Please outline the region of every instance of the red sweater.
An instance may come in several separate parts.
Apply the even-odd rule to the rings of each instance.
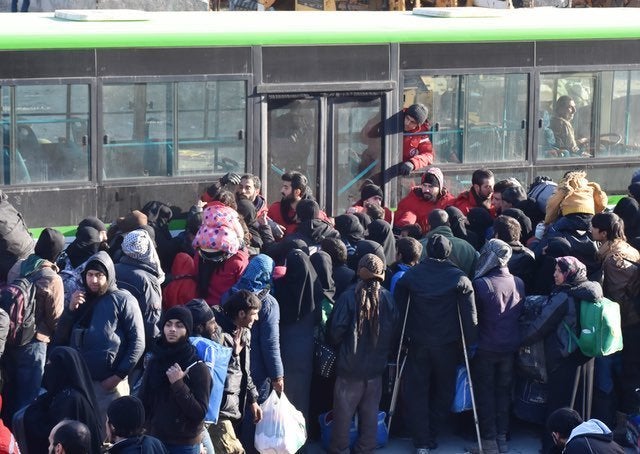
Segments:
[[[453,204],[456,207],[461,210],[464,215],[467,216],[471,208],[477,207],[482,205],[478,205],[476,200],[471,190],[468,190],[458,195]],[[492,204],[489,212],[492,217],[496,217],[495,207]]]
[[[291,223],[287,223],[283,217],[280,210],[281,202],[275,202],[269,206],[268,217],[281,226],[285,227],[285,236],[294,233],[297,229],[298,225],[299,224],[295,222]],[[331,222],[329,217],[320,209],[319,215],[319,219],[326,221]],[[289,217],[295,220],[295,210],[291,209],[289,212]]]
[[[428,135],[416,134],[430,131],[430,126],[428,122],[412,131],[406,132],[403,138],[403,162],[411,162],[414,166],[414,170],[418,170],[434,163],[434,154],[432,144]]]
[[[428,201],[416,194],[416,190],[421,190],[416,185],[408,195],[399,202],[397,210],[395,214],[394,227],[402,227],[413,224],[419,224],[424,233],[428,231],[428,215],[435,209],[444,209],[453,204],[455,199],[451,194],[447,194],[443,197],[439,198],[436,202]]]

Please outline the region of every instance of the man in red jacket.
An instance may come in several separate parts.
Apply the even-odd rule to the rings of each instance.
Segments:
[[[425,233],[428,229],[428,216],[435,208],[443,209],[452,204],[455,199],[452,195],[448,193],[447,189],[444,185],[444,178],[441,170],[436,167],[429,167],[422,176],[421,185],[414,187],[408,195],[400,201],[394,219],[394,227],[400,228],[412,224],[418,224]]]
[[[428,120],[428,108],[422,104],[412,104],[404,112],[403,162],[400,165],[398,171],[399,175],[407,175],[415,170],[419,170],[434,163],[434,157],[433,148],[428,134],[430,127]]]
[[[472,175],[472,186],[469,190],[462,193],[455,199],[454,206],[461,210],[464,215],[467,216],[471,208],[478,207],[484,207],[489,211],[492,217],[496,217],[495,208],[492,204],[493,187],[495,182],[494,175],[491,170],[485,169],[477,169]]]

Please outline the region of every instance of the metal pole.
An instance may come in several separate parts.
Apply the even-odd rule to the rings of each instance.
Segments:
[[[479,453],[483,454],[482,444],[478,418],[475,400],[469,361],[464,332],[460,310],[459,306],[457,306],[458,316],[462,340],[463,350],[465,362],[465,367],[466,367],[470,390],[472,405],[474,420],[474,424],[475,424],[478,443]]]

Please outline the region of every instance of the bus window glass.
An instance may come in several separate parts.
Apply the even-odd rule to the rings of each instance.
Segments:
[[[244,81],[211,81],[207,82],[178,82],[178,158],[177,173],[182,175],[241,172],[245,169],[246,144],[246,85]]]
[[[540,78],[540,88],[538,112],[538,159],[570,157],[591,157],[595,155],[595,138],[593,133],[594,105],[594,98],[596,75],[589,73],[573,73],[571,74],[542,74]]]
[[[268,193],[269,200],[276,200],[280,198],[281,176],[285,172],[298,171],[304,174],[308,179],[309,185],[314,192],[317,186],[319,121],[319,98],[309,99],[269,99],[268,106],[268,155],[270,160],[269,164]]]
[[[89,130],[89,86],[85,84],[77,85],[34,85],[13,87],[15,94],[15,105],[12,105],[8,86],[3,92],[3,145],[5,156],[5,183],[22,184],[61,181],[87,181],[89,177],[89,155],[87,146]]]
[[[474,163],[520,161],[526,159],[528,88],[528,74],[474,74],[470,75],[405,77],[404,107],[419,101],[429,108],[433,144],[437,163]]]
[[[333,212],[342,213],[360,199],[360,188],[364,179],[369,178],[376,180],[375,175],[379,173],[382,167],[382,161],[383,135],[381,130],[382,108],[382,101],[379,96],[372,99],[331,99],[333,106],[333,173],[335,206]]]
[[[171,176],[173,171],[173,84],[167,83],[150,84],[141,83],[137,84],[122,84],[104,85],[103,90],[103,128],[104,172],[107,179],[152,176]]]
[[[599,124],[599,142],[596,151],[596,157],[612,157],[617,156],[621,157],[636,156],[640,155],[640,71],[611,71],[601,73],[600,90],[601,94]]]

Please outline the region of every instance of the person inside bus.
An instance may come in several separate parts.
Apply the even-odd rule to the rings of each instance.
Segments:
[[[377,184],[382,185],[398,175],[405,176],[414,171],[420,170],[434,163],[435,157],[430,137],[430,124],[428,120],[429,109],[423,104],[415,103],[403,110],[403,138],[402,161],[390,167],[381,173],[377,173],[370,178]],[[383,122],[375,121],[378,117],[376,116],[365,125],[361,134],[362,140],[368,147],[362,154],[359,170],[362,171],[375,161],[380,159],[380,141],[371,139],[379,139],[384,133]],[[373,169],[379,168],[379,163]]]
[[[555,105],[554,114],[550,121],[550,128],[554,136],[554,152],[558,157],[579,156],[590,156],[587,150],[583,151],[583,148],[588,145],[589,139],[585,137],[581,138],[576,138],[574,128],[572,122],[576,112],[576,106],[575,101],[569,96],[565,95],[558,98]]]

